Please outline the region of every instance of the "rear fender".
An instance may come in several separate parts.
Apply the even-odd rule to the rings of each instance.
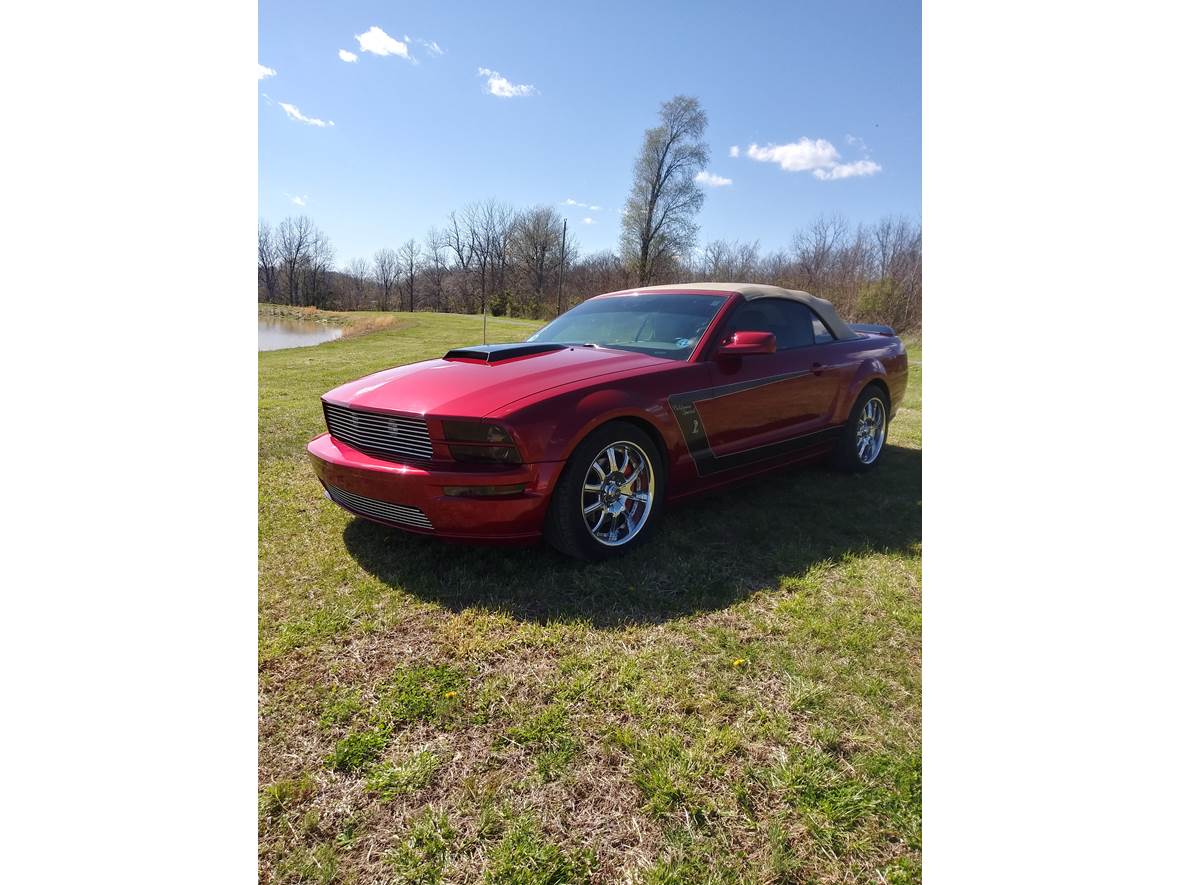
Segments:
[[[863,361],[857,369],[848,385],[841,391],[835,412],[835,416],[838,422],[843,423],[849,419],[851,410],[857,399],[866,386],[875,381],[879,381],[888,392],[889,388],[885,367],[879,359],[871,358]]]

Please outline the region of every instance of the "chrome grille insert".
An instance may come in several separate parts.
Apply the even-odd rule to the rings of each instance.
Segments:
[[[433,525],[427,516],[419,508],[373,499],[343,490],[334,486],[325,484],[329,497],[337,504],[360,515],[422,529],[433,530]]]
[[[332,436],[352,447],[368,454],[387,459],[408,459],[414,461],[429,461],[434,454],[425,420],[421,418],[396,416],[352,409],[325,402],[323,406],[328,429]]]

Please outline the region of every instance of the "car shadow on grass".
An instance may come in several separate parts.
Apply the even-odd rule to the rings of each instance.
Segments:
[[[760,589],[777,589],[784,579],[803,576],[816,566],[877,553],[913,553],[921,542],[921,450],[888,446],[877,469],[865,475],[848,476],[820,467],[791,468],[669,507],[655,537],[620,560],[590,564],[568,559],[542,544],[522,548],[465,545],[407,535],[361,519],[353,519],[343,532],[346,547],[359,565],[386,584],[457,612],[473,607],[538,622],[587,622],[598,628],[655,623],[726,607]]]

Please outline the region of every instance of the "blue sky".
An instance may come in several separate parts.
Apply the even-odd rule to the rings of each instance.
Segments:
[[[616,246],[619,217],[644,129],[655,124],[660,102],[678,93],[698,96],[709,117],[710,173],[726,183],[706,187],[700,239],[760,239],[764,250],[787,246],[794,231],[821,212],[839,211],[855,223],[898,212],[919,219],[921,204],[920,4],[916,2],[838,2],[718,3],[660,2],[331,3],[261,1],[260,26],[259,69],[260,215],[274,223],[289,214],[308,213],[333,240],[340,263],[423,234],[468,202],[492,196],[519,206],[553,204],[565,213],[584,253]]]

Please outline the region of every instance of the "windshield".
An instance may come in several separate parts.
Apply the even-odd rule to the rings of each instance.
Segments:
[[[639,294],[590,299],[572,309],[541,329],[527,340],[533,342],[590,345],[633,351],[671,359],[686,361],[727,296]]]

